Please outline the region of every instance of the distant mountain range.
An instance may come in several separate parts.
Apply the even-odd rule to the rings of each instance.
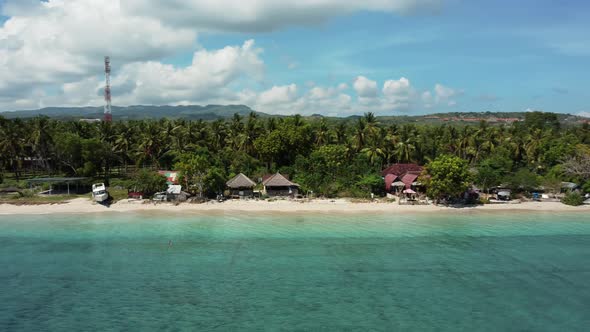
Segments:
[[[236,113],[244,117],[255,111],[244,105],[214,105],[200,106],[196,105],[178,106],[149,106],[139,105],[124,107],[113,107],[112,111],[114,120],[135,120],[167,118],[172,119],[202,120],[207,121],[230,118]],[[483,120],[492,123],[512,123],[524,119],[526,112],[456,112],[452,113],[440,113],[428,115],[402,115],[378,116],[379,121],[386,124],[391,123],[428,123],[437,124],[444,123],[469,124],[478,123]],[[38,116],[47,116],[51,118],[62,120],[103,119],[103,107],[51,107],[35,110],[0,112],[0,116],[7,118],[30,118]],[[585,122],[589,119],[569,114],[556,113],[561,123],[568,124]],[[325,117],[333,120],[355,120],[362,115],[355,115],[346,117]],[[255,113],[261,117],[282,117],[279,115],[272,115],[260,112]],[[305,117],[311,120],[321,119],[323,115],[316,114]]]
[[[181,118],[189,120],[210,120],[223,119],[231,117],[236,113],[245,116],[254,110],[244,105],[215,105],[199,106],[195,105],[185,106],[149,106],[140,105],[136,106],[120,107],[114,106],[112,110],[114,120],[134,120],[166,118],[175,119]],[[0,112],[0,116],[7,118],[32,118],[40,115],[62,120],[97,119],[102,119],[104,110],[103,107],[51,107],[34,110],[29,110],[5,112]]]

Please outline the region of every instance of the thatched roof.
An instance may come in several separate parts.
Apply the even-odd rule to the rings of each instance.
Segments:
[[[263,184],[266,187],[289,187],[293,186],[295,187],[299,187],[299,185],[290,181],[282,175],[280,173],[276,173],[264,181]]]
[[[257,184],[256,183],[242,173],[240,173],[226,183],[226,185],[230,188],[236,189],[239,188],[248,188],[253,187]]]

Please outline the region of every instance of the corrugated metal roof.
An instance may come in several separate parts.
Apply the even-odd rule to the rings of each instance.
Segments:
[[[410,172],[415,172],[420,173],[423,169],[423,167],[416,164],[394,164],[382,171],[382,176],[384,176],[388,174],[394,174],[400,176],[403,174]]]
[[[405,187],[409,189],[412,184],[418,177],[418,175],[408,173],[403,176],[401,180],[401,181],[407,186]]]
[[[384,179],[385,183],[386,191],[389,191],[391,188],[392,183],[396,180],[397,176],[398,175],[392,174],[387,174]]]

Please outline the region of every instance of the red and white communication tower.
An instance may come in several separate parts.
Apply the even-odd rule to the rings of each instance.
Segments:
[[[111,88],[110,75],[111,71],[110,58],[109,56],[105,56],[104,60],[105,64],[105,75],[106,83],[104,93],[105,98],[104,115],[104,122],[112,122],[111,97]]]

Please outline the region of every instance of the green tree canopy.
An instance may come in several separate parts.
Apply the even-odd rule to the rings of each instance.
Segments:
[[[151,195],[157,192],[162,191],[166,189],[166,177],[163,176],[156,172],[144,169],[137,172],[134,176],[132,180],[130,189],[138,191],[143,193],[147,195]]]
[[[455,156],[447,155],[442,155],[426,165],[425,169],[425,173],[422,178],[427,186],[427,195],[433,199],[438,200],[458,197],[468,189],[471,183],[472,176],[469,170],[469,166],[466,160]]]

